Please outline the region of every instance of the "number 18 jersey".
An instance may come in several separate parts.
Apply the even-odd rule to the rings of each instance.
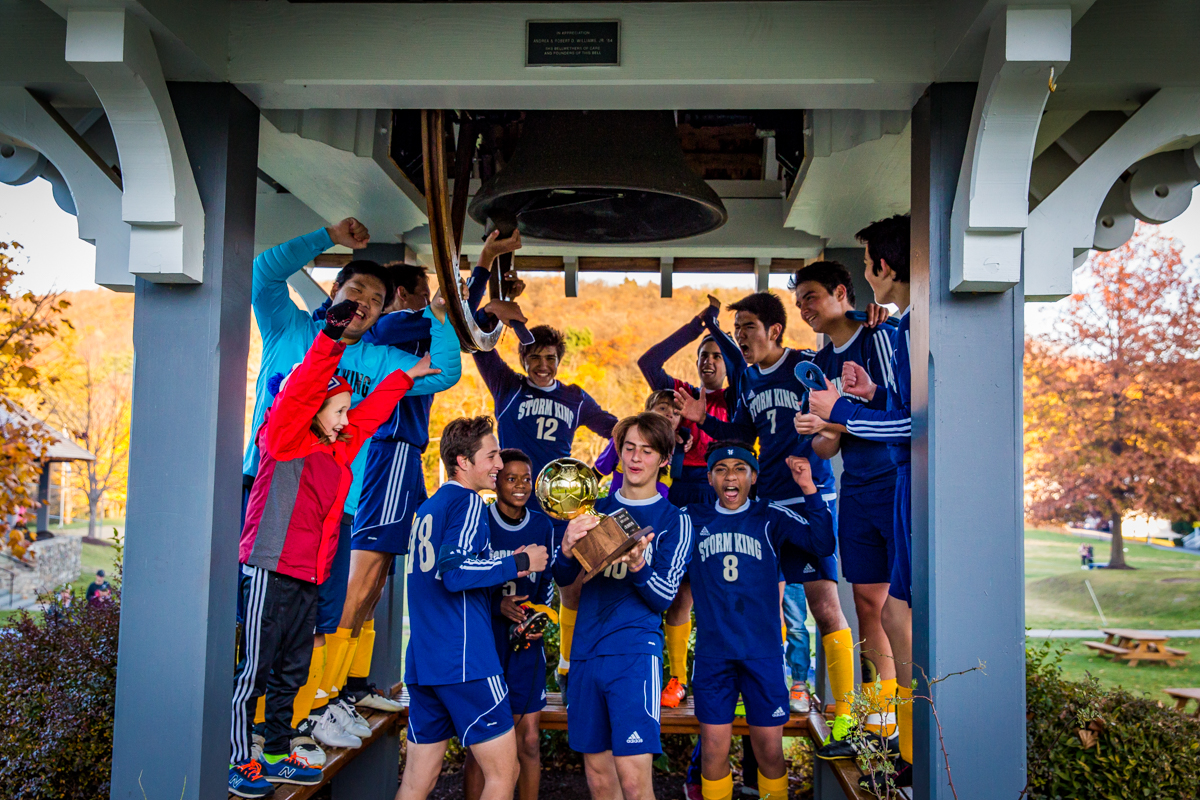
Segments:
[[[779,549],[784,540],[817,557],[833,555],[835,544],[832,515],[820,494],[807,496],[804,504],[787,507],[762,500],[747,501],[739,510],[727,510],[718,504],[687,507],[684,511],[691,522],[694,537],[688,570],[697,624],[696,653],[698,657],[743,660],[774,657],[781,655],[779,580]]]

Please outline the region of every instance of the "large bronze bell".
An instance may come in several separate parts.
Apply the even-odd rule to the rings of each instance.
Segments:
[[[552,240],[596,244],[658,242],[688,237],[716,229],[729,218],[719,196],[686,165],[671,112],[648,111],[574,112],[527,112],[520,140],[509,163],[481,187],[469,206],[470,216],[480,223],[508,227],[514,220],[524,236]]]

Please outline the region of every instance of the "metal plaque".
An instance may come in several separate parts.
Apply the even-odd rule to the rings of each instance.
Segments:
[[[526,66],[619,66],[619,20],[587,21],[572,20],[568,21],[527,21],[527,51]]]

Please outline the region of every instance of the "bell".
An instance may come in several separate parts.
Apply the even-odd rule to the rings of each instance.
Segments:
[[[692,236],[714,230],[726,222],[728,215],[718,195],[686,165],[671,112],[620,111],[612,112],[528,112],[511,161],[481,187],[468,208],[472,218],[485,226],[509,227],[514,219],[524,237],[592,244],[660,242]]]

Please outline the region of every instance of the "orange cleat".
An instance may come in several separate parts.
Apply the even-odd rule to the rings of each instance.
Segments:
[[[676,708],[685,700],[688,694],[686,685],[681,683],[677,678],[671,677],[668,684],[663,690],[661,694],[660,703],[662,707],[671,708]]]

